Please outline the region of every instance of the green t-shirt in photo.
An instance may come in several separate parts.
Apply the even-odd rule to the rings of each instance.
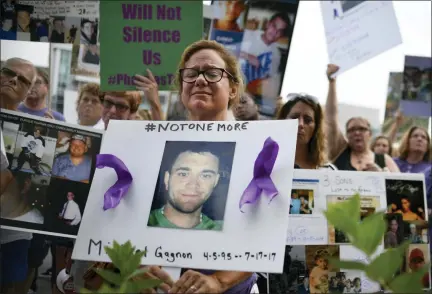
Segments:
[[[171,228],[181,228],[174,224],[169,221],[162,212],[162,210],[160,209],[154,209],[150,214],[148,222],[148,226],[156,227]],[[218,231],[222,230],[222,221],[215,221],[206,216],[207,215],[202,214],[202,221],[196,226],[189,229],[204,230],[211,230]]]

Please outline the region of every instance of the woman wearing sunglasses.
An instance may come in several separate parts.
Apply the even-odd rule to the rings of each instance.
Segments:
[[[277,120],[290,119],[298,119],[298,127],[297,142],[295,160],[295,168],[308,169],[322,169],[320,168],[335,170],[336,167],[326,162],[326,143],[324,129],[324,117],[322,108],[317,99],[317,98],[307,94],[296,94],[288,94],[288,100],[280,109],[277,115]]]
[[[339,129],[338,118],[336,86],[336,81],[332,76],[339,68],[335,65],[329,64],[327,70],[327,75],[329,82],[329,88],[325,111],[326,115],[327,131],[329,143],[329,156],[339,170],[364,171],[382,171],[399,172],[399,169],[394,161],[388,154],[376,154],[369,148],[372,137],[372,131],[369,121],[361,117],[352,117],[347,121],[346,126],[347,140]]]

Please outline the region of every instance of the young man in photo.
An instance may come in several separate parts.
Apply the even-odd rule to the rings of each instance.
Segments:
[[[30,167],[37,175],[42,175],[40,168],[40,163],[45,150],[45,140],[42,136],[43,129],[35,125],[33,133],[29,132],[25,135],[21,142],[21,147],[22,149],[17,159],[17,166],[14,171],[16,172],[21,170],[25,162],[29,162]]]
[[[170,228],[178,228],[208,230],[221,230],[222,226],[221,222],[212,220],[202,212],[203,206],[212,194],[219,181],[219,158],[214,154],[208,151],[197,148],[194,150],[186,150],[182,152],[177,156],[169,170],[165,171],[164,178],[164,185],[167,196],[167,202],[163,207],[152,211],[148,221],[148,226]]]
[[[58,156],[54,161],[52,169],[52,175],[61,178],[88,183],[89,181],[90,174],[92,163],[91,157],[86,154],[88,150],[87,140],[83,135],[76,134],[71,137],[69,148],[69,152]]]
[[[74,200],[75,195],[71,192],[68,192],[67,196],[67,200],[68,200],[63,206],[62,210],[59,214],[59,219],[63,220],[65,224],[69,225],[70,226],[74,226],[78,225],[81,221],[81,214],[80,209],[78,205]]]
[[[288,36],[291,29],[291,22],[286,12],[281,12],[273,15],[267,23],[264,31],[258,30],[245,30],[243,38],[240,56],[240,62],[242,71],[245,77],[248,92],[254,96],[259,100],[265,97],[275,99],[279,94],[280,83],[279,68],[281,58],[281,54],[278,48],[277,42],[281,37]]]
[[[18,106],[18,110],[25,113],[41,117],[51,117],[57,120],[65,121],[64,117],[61,113],[51,110],[49,110],[46,104],[47,98],[49,91],[49,77],[48,73],[44,70],[40,69],[36,69],[37,73],[37,77],[35,82],[29,93],[27,95],[23,103]]]

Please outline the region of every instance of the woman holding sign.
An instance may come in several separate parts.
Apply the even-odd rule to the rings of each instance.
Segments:
[[[201,40],[190,45],[184,52],[181,58],[179,69],[176,80],[182,102],[185,106],[189,113],[189,119],[195,121],[224,121],[229,119],[228,109],[237,104],[243,90],[243,80],[236,59],[221,45],[214,41]],[[229,293],[250,294],[256,279],[255,274],[245,272],[189,270],[184,271],[178,281],[174,282],[166,272],[157,266],[150,266],[149,271],[145,274],[147,277],[160,279],[164,282],[159,288],[165,292],[174,293]],[[138,91],[148,91],[154,84],[150,78],[137,75],[134,80]],[[87,285],[92,284],[97,289],[101,284],[88,281]]]

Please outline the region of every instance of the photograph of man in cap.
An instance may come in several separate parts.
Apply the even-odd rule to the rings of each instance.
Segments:
[[[415,272],[418,271],[424,267],[427,262],[429,262],[425,257],[425,253],[427,254],[428,249],[429,249],[427,244],[423,244],[425,245],[419,245],[415,246],[411,245],[410,246],[411,251],[410,250],[408,261],[408,266],[411,272]],[[430,278],[428,271],[423,277],[422,279],[422,283],[424,288],[429,288],[430,282],[429,280]],[[411,249],[413,246],[415,248]]]
[[[86,154],[88,150],[87,138],[83,136],[78,134],[74,134],[71,138],[68,152],[60,155],[55,158],[52,170],[52,176],[68,179],[74,181],[78,181],[88,183],[89,181],[90,174],[92,163],[91,157]]]

